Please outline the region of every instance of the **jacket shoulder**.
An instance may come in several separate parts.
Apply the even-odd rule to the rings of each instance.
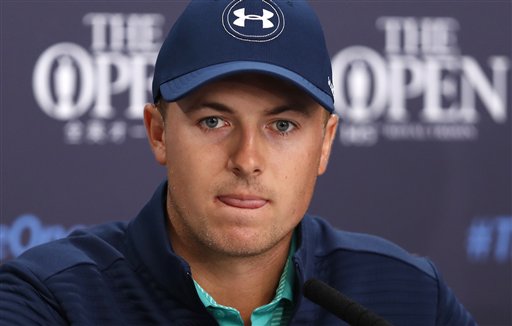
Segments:
[[[95,265],[97,269],[102,269],[108,266],[117,260],[123,258],[123,254],[120,250],[124,241],[126,223],[122,222],[114,222],[75,231],[65,238],[37,246],[28,250],[17,258],[7,262],[6,264],[11,266],[29,270],[42,280],[48,279],[54,275],[73,267],[80,265]]]
[[[337,251],[361,252],[365,254],[374,255],[393,260],[412,266],[425,273],[433,278],[438,278],[437,273],[431,262],[427,259],[408,252],[401,247],[386,239],[373,235],[362,233],[351,232],[340,230],[335,228],[322,218],[314,216],[306,216],[304,220],[311,232],[315,233],[313,237],[318,243],[315,244],[315,254],[318,256],[327,256]]]

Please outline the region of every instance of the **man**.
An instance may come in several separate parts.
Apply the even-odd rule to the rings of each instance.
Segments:
[[[68,238],[33,249],[2,267],[0,279],[0,314],[3,324],[76,324],[107,325],[118,324],[227,325],[331,325],[340,323],[337,317],[302,296],[302,284],[311,277],[321,279],[396,325],[474,325],[472,319],[439,277],[435,268],[429,261],[411,256],[393,244],[372,236],[337,231],[319,218],[305,216],[317,177],[325,172],[338,121],[334,111],[329,59],[320,25],[311,9],[304,1],[204,0],[191,2],[165,40],[156,63],[153,84],[153,103],[144,107],[144,119],[150,145],[157,161],[167,168],[167,178],[136,218],[128,223],[113,223],[74,233]]]

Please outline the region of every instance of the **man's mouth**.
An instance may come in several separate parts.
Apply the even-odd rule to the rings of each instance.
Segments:
[[[266,205],[269,201],[261,197],[252,195],[236,195],[222,195],[217,197],[218,200],[224,204],[233,207],[244,209],[257,209],[262,207]]]

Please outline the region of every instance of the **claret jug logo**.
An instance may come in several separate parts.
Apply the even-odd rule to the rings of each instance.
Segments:
[[[448,17],[379,17],[375,24],[385,39],[384,55],[367,46],[352,46],[343,49],[332,58],[336,111],[344,118],[345,124],[341,124],[339,136],[342,144],[368,146],[375,145],[381,139],[392,141],[472,141],[478,138],[480,121],[487,120],[496,125],[505,124],[508,118],[507,96],[510,61],[507,56],[491,55],[485,60],[478,61],[473,56],[464,54],[458,44],[458,33],[463,28],[456,19]]]
[[[249,0],[233,0],[224,10],[222,20],[223,26],[227,33],[236,38],[243,41],[258,42],[263,42],[270,41],[278,37],[284,29],[285,23],[285,18],[280,8],[271,0],[263,0],[259,1]]]
[[[49,117],[63,122],[63,138],[67,144],[120,144],[131,138],[145,138],[145,132],[142,124],[143,106],[150,99],[151,77],[159,48],[161,44],[163,16],[159,14],[88,13],[83,18],[83,24],[91,29],[91,43],[89,49],[75,43],[65,42],[52,45],[41,54],[35,65],[33,73],[33,89],[35,98],[39,106]],[[113,104],[124,101],[129,103],[116,106]]]

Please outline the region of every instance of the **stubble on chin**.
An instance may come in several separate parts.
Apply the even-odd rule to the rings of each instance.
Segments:
[[[194,252],[194,256],[200,257],[205,256],[209,257],[218,256],[234,258],[248,258],[261,255],[275,247],[279,242],[284,240],[290,232],[284,231],[281,225],[267,225],[255,231],[251,228],[245,229],[242,221],[238,226],[235,222],[227,228],[218,227],[207,215],[198,215],[181,203],[176,197],[169,184],[167,198],[168,226],[172,244],[175,249],[184,249]],[[212,186],[212,194],[223,194],[242,189],[251,193],[255,193],[268,198],[273,198],[270,191],[260,184],[243,182],[242,187],[240,182],[235,181],[221,185]],[[243,216],[241,220],[249,218],[251,216]]]

